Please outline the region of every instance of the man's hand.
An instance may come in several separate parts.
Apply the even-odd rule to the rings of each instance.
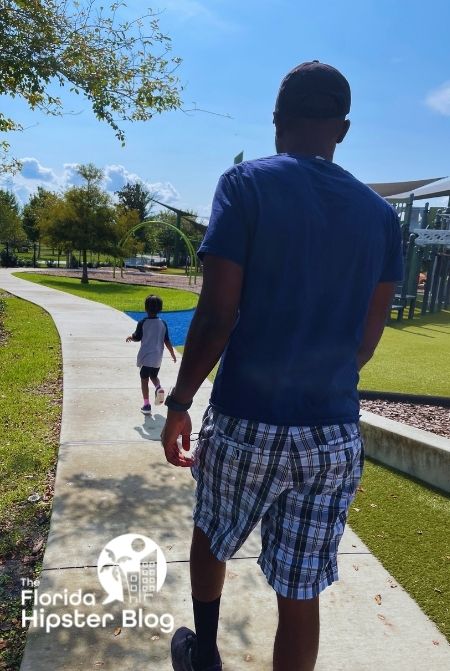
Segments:
[[[172,353],[172,359],[175,364],[177,360],[175,353]]]
[[[169,409],[167,415],[167,419],[161,434],[161,441],[164,448],[166,458],[168,462],[176,466],[185,467],[191,467],[194,462],[193,458],[186,457],[180,451],[177,439],[181,434],[182,440],[182,446],[185,451],[189,451],[190,447],[190,436],[192,429],[192,423],[188,412],[184,412],[174,411]]]
[[[133,337],[132,336],[128,336],[126,339],[126,341],[127,343],[133,341]]]

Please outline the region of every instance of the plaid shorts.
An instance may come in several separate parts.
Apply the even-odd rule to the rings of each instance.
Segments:
[[[260,520],[262,547],[258,562],[269,583],[280,596],[293,599],[311,599],[338,579],[337,551],[345,526],[349,506],[354,497],[361,476],[363,464],[363,449],[358,423],[353,423],[319,427],[284,427],[228,417],[209,407],[205,413],[192,473],[197,482],[194,522],[210,539],[212,553],[224,562],[237,552]]]

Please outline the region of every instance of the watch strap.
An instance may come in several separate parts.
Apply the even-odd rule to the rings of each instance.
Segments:
[[[180,403],[175,400],[171,392],[167,396],[165,401],[165,405],[171,410],[182,412],[188,411],[191,407],[193,402],[192,400],[187,403]]]

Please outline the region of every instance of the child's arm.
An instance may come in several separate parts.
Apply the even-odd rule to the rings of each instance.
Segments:
[[[177,359],[176,358],[175,352],[171,343],[169,335],[168,327],[166,322],[164,322],[166,328],[166,332],[164,340],[164,344],[166,348],[167,348],[171,355],[174,363],[175,363]]]
[[[126,338],[126,342],[138,342],[142,340],[143,330],[143,320],[142,320],[137,323],[136,331],[131,335]]]
[[[165,343],[164,343],[166,347],[169,351],[171,355],[174,362],[175,363],[177,359],[176,358],[175,352],[172,345],[169,340],[165,340]]]

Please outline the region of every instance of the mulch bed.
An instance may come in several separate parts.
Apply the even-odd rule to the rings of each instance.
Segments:
[[[193,277],[191,286],[189,283],[189,278],[184,275],[174,275],[146,272],[145,273],[134,270],[125,269],[121,278],[120,269],[116,269],[116,274],[114,278],[112,269],[107,268],[101,269],[89,269],[88,274],[90,279],[107,281],[111,281],[119,283],[140,285],[147,286],[159,286],[167,288],[183,289],[195,293],[199,294],[202,286],[202,277],[198,276],[195,285]],[[48,269],[37,271],[38,272],[47,275],[76,278],[80,278],[82,270]]]
[[[418,405],[407,403],[378,400],[361,400],[361,408],[366,411],[371,412],[396,421],[421,429],[432,432],[443,437],[450,438],[450,409],[440,406]]]

